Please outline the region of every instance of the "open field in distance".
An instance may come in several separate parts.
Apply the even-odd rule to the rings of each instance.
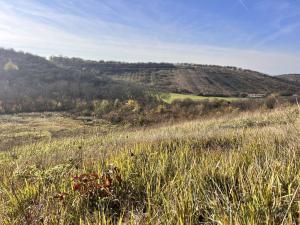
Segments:
[[[175,100],[179,100],[190,99],[194,101],[205,100],[219,100],[232,101],[241,100],[241,98],[229,97],[217,97],[209,96],[211,97],[203,96],[199,96],[191,94],[187,94],[171,93],[164,93],[162,99],[167,103],[171,103]]]

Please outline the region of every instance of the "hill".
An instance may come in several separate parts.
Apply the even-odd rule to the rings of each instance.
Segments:
[[[299,92],[300,86],[289,81],[274,77],[254,71],[241,69],[234,67],[226,67],[211,65],[178,64],[152,63],[128,63],[96,61],[86,61],[81,59],[73,58],[52,57],[51,62],[60,67],[77,71],[87,71],[96,75],[106,75],[115,80],[123,80],[137,83],[141,83],[153,87],[162,92],[187,93],[196,95],[215,96],[238,96],[244,93],[266,94],[274,92],[281,93],[288,92],[292,93]]]
[[[232,97],[250,94],[267,94],[275,92],[283,94],[300,93],[300,85],[297,83],[257,72],[233,67],[225,67],[210,65],[176,64],[164,63],[130,63],[95,61],[86,60],[75,58],[53,57],[49,59],[22,52],[17,52],[13,50],[0,49],[0,113],[39,111],[69,110],[76,108],[89,108],[87,104],[99,99],[122,100],[134,99],[144,103],[154,95],[149,95],[153,90],[159,92],[189,94],[205,96],[228,96]]]
[[[283,74],[285,75],[281,75],[277,76],[278,78],[286,80],[291,82],[295,82],[299,83],[300,86],[300,74]]]
[[[10,50],[0,49],[0,111],[9,112],[27,111],[62,110],[72,109],[82,101],[91,101],[95,99],[128,99],[132,97],[138,99],[144,99],[144,89],[138,85],[123,81],[117,81],[105,76],[98,76],[92,73],[80,72],[60,67],[57,66],[45,58],[26,53]]]

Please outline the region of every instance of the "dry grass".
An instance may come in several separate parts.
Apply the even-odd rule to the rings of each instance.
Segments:
[[[21,146],[30,143],[38,143],[42,141],[47,142],[53,140],[60,139],[68,137],[83,137],[96,134],[101,135],[104,133],[110,132],[114,127],[108,124],[109,123],[102,122],[101,126],[87,126],[84,120],[74,120],[67,116],[61,113],[22,113],[24,114],[8,115],[0,115],[0,151],[8,151],[17,146]]]
[[[118,131],[102,134],[95,128],[90,128],[88,135],[82,135],[79,128],[62,137],[24,142],[0,153],[0,224],[298,224],[300,216],[300,195],[299,191],[300,177],[300,140],[300,124],[298,108],[282,108],[271,111],[244,113],[237,116],[225,115],[217,119],[201,120],[132,131]],[[11,122],[2,120],[0,127],[2,134],[8,136],[18,132]],[[62,128],[64,123],[72,125],[67,129],[72,129],[82,125],[68,119],[61,118],[59,123]],[[45,133],[54,128],[53,117],[46,126],[35,125]],[[80,176],[81,188],[76,186]],[[32,127],[29,123],[25,125],[30,131]],[[0,143],[6,142],[3,135]]]

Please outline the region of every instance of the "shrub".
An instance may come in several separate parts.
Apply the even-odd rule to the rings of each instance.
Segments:
[[[239,97],[240,96],[241,98],[245,98],[249,95],[246,93],[240,93]]]
[[[135,100],[129,99],[126,103],[126,105],[128,108],[134,112],[136,112],[140,110],[140,106],[138,102]]]
[[[277,101],[275,96],[273,95],[271,95],[267,97],[265,101],[265,104],[268,109],[274,109],[276,105],[276,101]]]
[[[112,112],[108,113],[109,114],[103,116],[104,119],[106,119],[110,122],[114,124],[117,124],[122,122],[122,118],[120,114],[121,113],[115,112]]]
[[[96,115],[100,116],[106,113],[107,113],[113,109],[114,105],[114,104],[107,100],[95,100],[93,103],[93,111],[94,111]]]
[[[11,59],[4,65],[4,70],[6,71],[10,71],[19,70],[19,67],[15,64],[13,63]]]

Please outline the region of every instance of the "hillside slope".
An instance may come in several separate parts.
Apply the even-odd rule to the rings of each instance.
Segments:
[[[81,59],[73,58],[52,57],[51,60],[54,64],[62,68],[71,69],[75,71],[86,71],[101,76],[105,75],[115,80],[124,80],[132,82],[145,84],[155,88],[160,91],[166,92],[185,93],[191,93],[197,95],[228,96],[237,96],[243,93],[256,93],[265,94],[274,92],[283,93],[289,92],[292,93],[299,92],[300,86],[289,81],[257,72],[233,67],[226,67],[210,65],[177,64],[153,63],[126,63],[97,61],[86,61]]]
[[[79,72],[75,70],[59,67],[44,58],[26,53],[10,50],[0,49],[0,111],[8,112],[27,111],[61,110],[73,108],[77,104],[79,100],[90,101],[94,99],[128,99],[132,96],[136,98],[143,98],[144,90],[137,85],[124,81],[115,81],[105,76],[96,76],[95,74],[84,72]]]
[[[251,93],[266,94],[274,92],[281,93],[300,93],[300,84],[295,82],[276,77],[272,77],[258,72],[231,67],[205,65],[154,63],[128,63],[96,61],[91,61],[74,58],[52,57],[48,60],[42,57],[12,50],[0,49],[0,112],[38,111],[71,109],[85,102],[90,102],[96,99],[118,99],[122,100],[131,99],[144,100],[148,93],[149,88],[162,92],[191,93],[195,95],[218,96],[238,96],[245,93]]]
[[[298,107],[288,108],[281,108],[273,110],[262,110],[237,114],[226,114],[219,118],[203,119],[182,123],[130,130],[116,130],[109,128],[108,134],[96,127],[91,127],[57,114],[42,114],[15,116],[0,116],[0,147],[6,149],[14,149],[0,152],[0,175],[1,179],[0,204],[0,224],[48,224],[63,224],[79,224],[86,220],[90,224],[183,224],[187,225],[204,224],[297,224],[299,219],[299,198],[297,194],[299,189],[300,147],[300,120]]]
[[[292,82],[298,82],[300,86],[300,74],[286,74],[277,76],[278,77],[285,80]]]

